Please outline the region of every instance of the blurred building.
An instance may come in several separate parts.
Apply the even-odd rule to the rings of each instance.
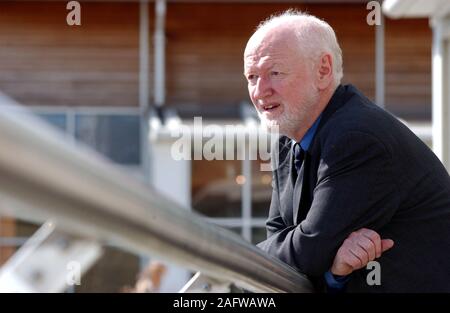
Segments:
[[[158,133],[161,128],[148,127],[149,118],[161,116],[167,121],[171,118],[191,123],[194,116],[203,117],[203,123],[228,124],[243,124],[252,116],[243,71],[242,56],[245,45],[258,23],[272,14],[290,8],[304,10],[326,20],[335,30],[343,50],[344,66],[343,83],[352,83],[380,105],[409,122],[429,124],[431,119],[431,45],[432,35],[427,18],[400,20],[384,19],[381,26],[368,26],[366,1],[291,1],[287,2],[247,0],[195,1],[148,1],[81,1],[81,26],[70,26],[66,24],[67,1],[1,1],[0,6],[0,92],[18,101],[65,133],[69,142],[77,140],[89,145],[137,177],[183,205],[208,217],[211,221],[242,235],[246,240],[256,243],[265,237],[264,224],[271,198],[271,174],[260,170],[260,160],[208,160],[176,161],[169,158],[170,146],[174,140]],[[147,260],[109,246],[104,256],[86,275],[84,282],[76,291],[119,291],[123,285],[134,285],[134,279]],[[5,261],[38,226],[3,217],[0,221],[0,263]],[[160,290],[169,290],[188,277],[188,273],[174,268],[170,277],[176,283]],[[156,138],[149,142],[148,132]]]

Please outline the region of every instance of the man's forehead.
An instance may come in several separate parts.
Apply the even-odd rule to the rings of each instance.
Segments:
[[[244,64],[245,68],[255,67],[259,67],[261,68],[266,67],[270,67],[276,63],[283,63],[286,59],[287,55],[286,55],[282,53],[269,53],[265,54],[263,53],[261,54],[255,54],[249,55],[244,58]]]
[[[290,53],[296,43],[296,38],[293,38],[293,34],[292,30],[275,29],[268,31],[259,31],[255,32],[248,42],[244,54],[244,59],[251,58],[258,56],[261,57],[269,55],[276,55],[281,54],[284,52]]]
[[[249,41],[249,44],[248,44],[244,54],[244,66],[247,68],[253,66],[258,66],[269,65],[273,63],[282,63],[293,58],[298,51],[292,44],[292,42],[284,38],[267,37],[257,42],[253,41]]]

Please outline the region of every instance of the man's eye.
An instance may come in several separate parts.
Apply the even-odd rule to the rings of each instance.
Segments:
[[[277,76],[281,74],[280,72],[276,71],[272,71],[271,74],[273,76]]]
[[[247,76],[247,80],[249,81],[253,81],[258,77],[256,75],[252,74],[251,74]]]

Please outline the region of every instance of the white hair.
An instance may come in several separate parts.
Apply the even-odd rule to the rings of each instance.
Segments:
[[[306,57],[312,59],[315,63],[322,53],[328,53],[332,54],[334,78],[336,85],[340,84],[343,74],[343,69],[342,52],[333,29],[328,23],[312,15],[295,10],[290,9],[282,13],[271,16],[257,27],[257,32],[262,31],[264,32],[277,27],[282,26],[292,27],[299,41],[299,49]]]

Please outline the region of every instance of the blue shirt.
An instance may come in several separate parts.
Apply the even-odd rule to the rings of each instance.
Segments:
[[[349,279],[349,276],[337,276],[333,275],[329,270],[324,275],[326,283],[330,292],[342,290],[345,286]],[[316,120],[313,124],[308,130],[299,143],[301,147],[304,151],[308,151],[308,150],[313,139],[321,119],[322,113]],[[293,143],[293,147],[294,145],[296,143]]]
[[[313,124],[308,130],[300,142],[300,145],[304,151],[308,151],[310,145],[313,139],[317,129],[320,122],[321,118],[322,115],[320,115]]]

